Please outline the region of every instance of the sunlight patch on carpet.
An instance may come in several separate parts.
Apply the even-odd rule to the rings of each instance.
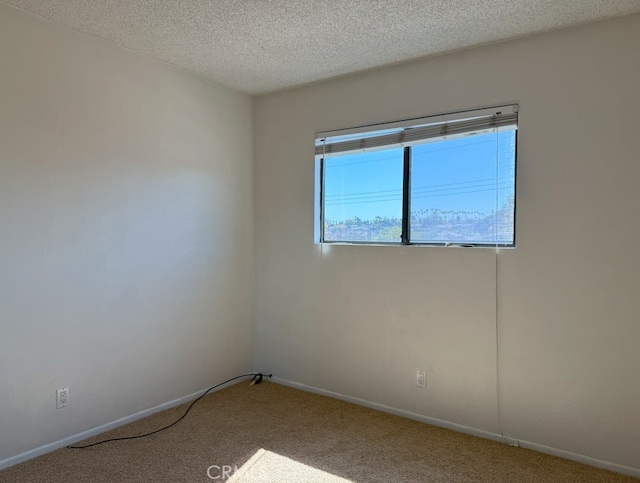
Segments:
[[[299,462],[285,456],[274,453],[264,449],[260,449],[242,466],[231,473],[226,481],[230,483],[265,482],[281,482],[286,481],[322,483],[354,483],[349,480]]]

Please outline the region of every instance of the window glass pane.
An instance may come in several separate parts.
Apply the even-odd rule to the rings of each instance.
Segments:
[[[497,243],[511,245],[515,244],[515,187],[516,165],[516,130],[499,133],[498,140],[498,178],[497,182],[498,188],[497,198],[498,202],[497,217]]]
[[[410,204],[410,241],[416,243],[493,244],[514,244],[513,225],[515,190],[515,130],[499,132],[417,145],[412,148]]]
[[[393,149],[331,157],[324,160],[324,241],[365,242],[401,242],[403,162],[403,148]]]

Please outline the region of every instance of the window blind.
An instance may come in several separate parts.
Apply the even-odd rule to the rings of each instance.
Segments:
[[[492,108],[453,113],[382,124],[370,125],[357,128],[317,133],[316,137],[315,152],[316,157],[329,157],[333,155],[342,155],[354,152],[361,152],[405,146],[423,142],[479,134],[496,130],[509,129],[517,129],[518,115],[517,105],[509,105]]]

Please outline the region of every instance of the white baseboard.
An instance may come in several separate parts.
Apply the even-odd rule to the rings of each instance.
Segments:
[[[428,424],[483,438],[548,454],[575,461],[592,466],[640,478],[640,469],[609,462],[535,443],[521,440],[439,419],[425,416],[376,403],[284,379],[274,377],[270,380],[276,383],[309,392],[330,397]],[[53,442],[0,461],[0,470],[64,447],[158,412],[175,407],[199,397],[206,389],[194,393],[93,428],[57,441]],[[217,392],[221,387],[209,393]]]
[[[503,437],[499,434],[486,431],[431,417],[425,416],[415,413],[409,411],[401,410],[388,406],[318,388],[280,378],[274,377],[271,380],[276,383],[309,392],[330,397],[373,409],[403,417],[436,426],[454,430],[455,431],[499,442],[503,442]]]
[[[424,423],[491,440],[536,451],[619,473],[637,477],[640,477],[640,468],[635,468],[597,459],[531,442],[516,439],[512,437],[486,431],[422,415],[357,398],[284,379],[274,377],[270,380],[276,383],[309,392],[334,398],[384,412],[404,417]]]
[[[599,468],[609,470],[614,472],[628,475],[640,478],[640,468],[635,468],[610,462],[563,450],[558,449],[540,444],[521,440],[519,440],[519,446],[523,448],[529,449],[543,453],[574,461]]]
[[[48,444],[27,451],[0,461],[0,471],[9,467],[36,457],[70,445],[110,430],[123,425],[151,415],[158,412],[172,408],[195,399],[205,392],[207,388],[177,399],[156,406],[110,422]],[[215,390],[210,391],[209,394],[230,386],[226,385]]]

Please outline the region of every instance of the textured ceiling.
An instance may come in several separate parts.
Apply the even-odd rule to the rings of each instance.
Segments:
[[[418,58],[640,11],[640,0],[288,0],[0,0],[5,3],[185,69],[237,90],[255,94],[268,92]]]

